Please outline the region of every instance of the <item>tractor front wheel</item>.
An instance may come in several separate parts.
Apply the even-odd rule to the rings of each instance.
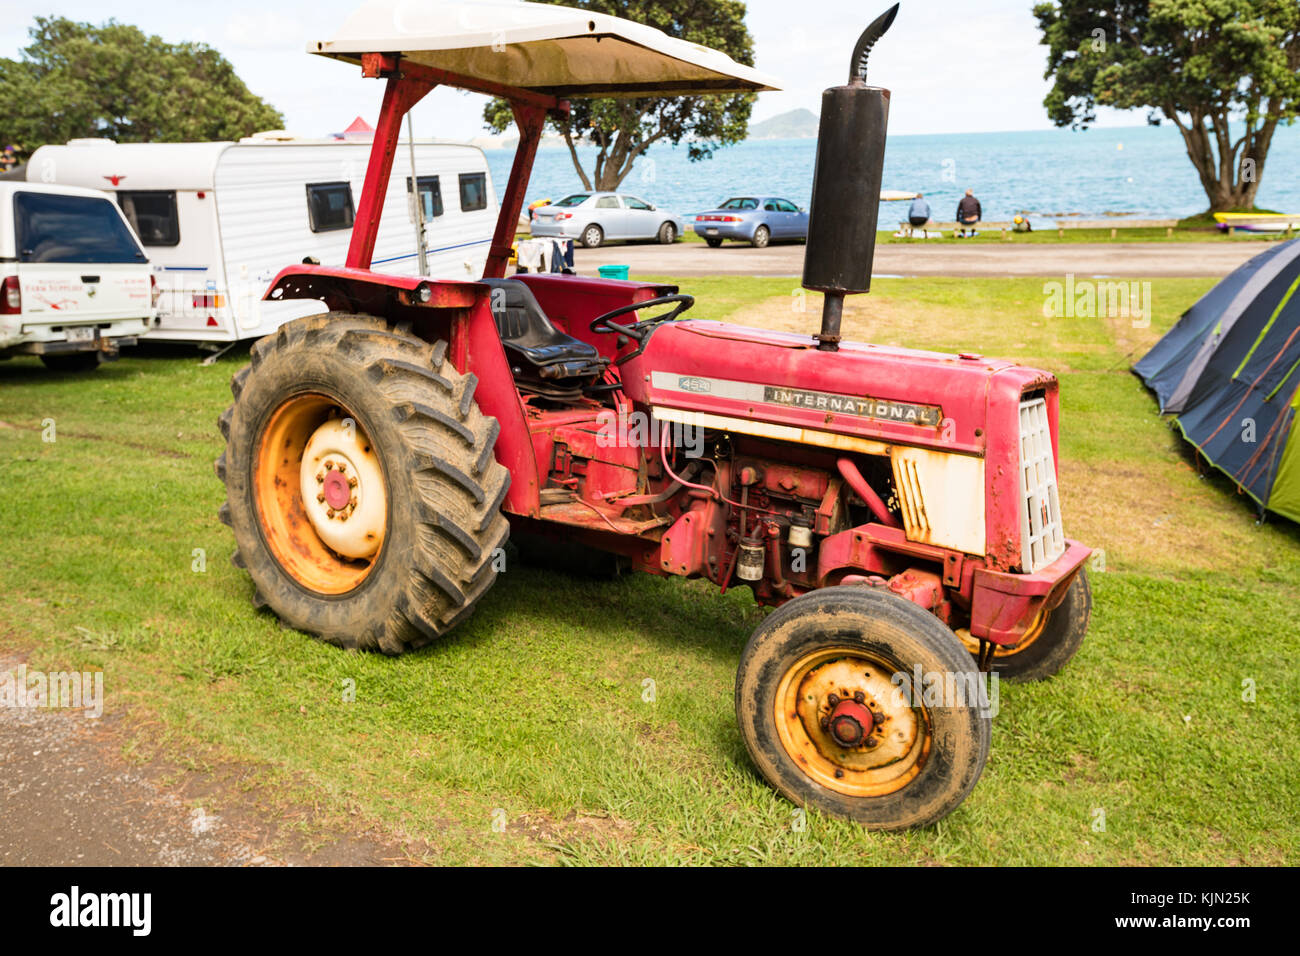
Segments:
[[[935,617],[902,598],[866,587],[838,586],[802,595],[773,612],[753,634],[740,659],[735,699],[740,732],[756,766],[773,787],[795,803],[875,829],[892,830],[931,824],[954,810],[976,785],[990,749],[991,721],[984,683],[959,641]]]
[[[393,331],[384,321],[370,316],[334,313],[292,321],[253,346],[250,364],[231,380],[235,401],[219,419],[228,446],[215,465],[228,493],[219,517],[232,528],[237,546],[232,563],[247,570],[255,587],[254,604],[271,608],[285,623],[337,645],[395,654],[424,645],[459,622],[493,583],[509,525],[499,508],[510,477],[492,455],[499,424],[481,413],[474,400],[475,376],[458,374],[446,359],[446,343],[433,344]]]
[[[992,668],[1002,679],[1014,682],[1028,682],[1048,679],[1056,674],[1072,659],[1084,640],[1089,624],[1092,602],[1090,585],[1086,568],[1081,568],[1060,604],[1052,610],[1040,612],[1016,645],[999,646],[994,649]],[[961,640],[968,650],[977,656],[980,642],[963,630]]]

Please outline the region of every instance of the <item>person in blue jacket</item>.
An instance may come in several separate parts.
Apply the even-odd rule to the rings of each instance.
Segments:
[[[930,220],[931,216],[931,210],[929,205],[924,199],[922,193],[918,193],[912,202],[909,209],[909,222],[912,227],[920,227]]]

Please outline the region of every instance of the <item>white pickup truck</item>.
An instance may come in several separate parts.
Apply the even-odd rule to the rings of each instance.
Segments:
[[[90,189],[21,182],[0,182],[0,360],[18,354],[36,354],[51,369],[86,370],[117,356],[120,345],[134,345],[137,336],[147,331],[155,313],[156,292],[149,261],[138,239],[116,204],[104,193]]]

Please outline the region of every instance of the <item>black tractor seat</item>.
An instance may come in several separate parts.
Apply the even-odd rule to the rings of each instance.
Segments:
[[[572,399],[580,397],[584,387],[595,383],[603,374],[609,363],[596,348],[561,331],[550,321],[526,284],[514,278],[486,278],[479,281],[491,287],[490,307],[517,384],[521,390],[556,399]]]

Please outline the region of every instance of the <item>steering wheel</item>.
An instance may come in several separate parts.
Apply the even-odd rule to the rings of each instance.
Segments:
[[[592,333],[607,333],[624,335],[643,344],[650,331],[660,323],[676,319],[679,315],[693,307],[695,297],[685,294],[673,294],[631,304],[606,313],[593,320],[588,327]],[[622,315],[677,302],[677,307],[669,312],[628,325],[619,324],[609,320]],[[618,363],[624,361],[634,356],[627,356]],[[639,350],[633,354],[641,354]]]

